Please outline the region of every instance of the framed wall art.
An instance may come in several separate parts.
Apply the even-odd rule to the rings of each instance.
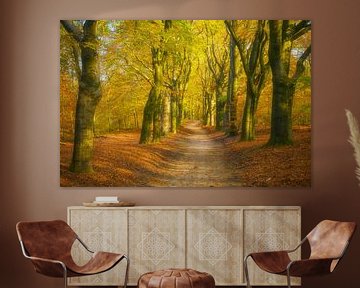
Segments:
[[[61,20],[60,26],[60,183],[62,187],[85,186],[110,187],[232,187],[309,187],[311,183],[311,21],[305,20]]]

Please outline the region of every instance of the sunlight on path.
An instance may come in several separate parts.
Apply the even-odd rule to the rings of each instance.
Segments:
[[[202,127],[200,122],[196,121],[191,121],[186,124],[184,128],[185,133],[180,137],[176,139],[176,149],[178,156],[166,165],[167,172],[161,180],[165,186],[182,187],[198,187],[241,186],[241,182],[229,165],[225,158],[225,146],[222,140],[224,135],[214,132],[212,132]]]

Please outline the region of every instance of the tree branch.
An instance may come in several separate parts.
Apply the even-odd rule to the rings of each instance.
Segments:
[[[259,53],[263,52],[262,51],[262,45],[264,45],[263,41],[265,36],[264,35],[264,21],[258,19],[257,28],[254,39],[251,45],[251,49],[249,60],[249,71],[250,71],[252,75],[252,77],[255,72],[258,61],[260,57],[259,58]]]
[[[154,84],[152,80],[138,68],[133,65],[129,64],[129,61],[126,59],[124,59],[127,66],[133,70],[140,76],[144,79],[153,87],[154,87]]]
[[[303,62],[304,64],[304,62],[309,56],[311,52],[311,45],[307,47],[307,48],[304,52],[300,57],[297,62],[296,68],[293,78],[292,76],[292,81],[295,81],[301,76],[305,69]]]
[[[211,58],[211,56],[208,48],[206,51],[208,66],[210,70],[214,77],[216,76],[215,64],[213,62]]]
[[[96,34],[97,24],[97,20],[86,20],[83,26],[83,37],[82,37],[84,41],[90,40],[93,38],[97,38],[93,36],[97,35]]]
[[[72,21],[68,20],[60,20],[61,23],[64,28],[75,40],[75,41],[80,42],[82,41],[83,35],[82,31],[77,27],[74,25]]]
[[[243,64],[243,66],[245,73],[249,79],[251,77],[247,61],[245,56],[243,47],[242,46],[241,40],[237,38],[235,32],[231,23],[229,20],[225,20],[225,23],[231,36],[235,42],[236,45],[239,51],[240,57]]]
[[[79,61],[80,58],[79,47],[74,41],[70,41],[72,42],[71,45],[74,58],[74,61],[75,69],[78,81],[80,81],[81,77],[81,69]]]
[[[264,57],[262,57],[262,56],[264,52],[265,46],[268,39],[267,33],[264,33],[264,36],[261,44],[260,51],[260,66],[259,79],[257,87],[257,91],[261,91],[263,88],[265,84],[265,82],[270,66],[269,60],[267,63],[264,63]]]
[[[293,41],[297,39],[303,35],[310,30],[311,30],[311,21],[307,20],[302,20],[296,25],[292,27],[287,36],[291,41]]]

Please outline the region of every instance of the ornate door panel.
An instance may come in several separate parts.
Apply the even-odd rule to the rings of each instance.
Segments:
[[[155,209],[129,210],[129,256],[131,260],[130,283],[136,284],[140,275],[146,272],[168,268],[185,268],[185,210],[173,209],[174,210]]]
[[[254,252],[278,250],[285,250],[295,248],[300,242],[301,235],[300,226],[300,209],[268,209],[248,209],[244,211],[244,255]],[[258,268],[252,259],[248,259],[250,281],[252,285],[286,285],[286,277],[267,273]],[[300,249],[296,252],[292,254],[293,258],[300,259]],[[298,278],[292,278],[292,284],[301,284]]]
[[[204,271],[213,275],[217,285],[238,285],[242,283],[242,261],[243,257],[242,248],[242,210],[222,210],[218,209],[214,210],[207,209],[205,210],[187,210],[187,266],[199,271]]]
[[[125,209],[103,209],[89,209],[69,210],[68,217],[68,221],[74,230],[88,247],[94,251],[103,251],[119,253],[126,253],[127,249],[127,214]],[[126,266],[125,261],[123,261],[110,271],[92,276],[78,277],[69,278],[69,285],[122,285]],[[89,258],[89,252],[86,251],[79,242],[75,242],[72,251],[73,257],[76,263],[82,264],[87,262]]]

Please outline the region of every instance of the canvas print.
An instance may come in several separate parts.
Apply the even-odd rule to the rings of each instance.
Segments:
[[[60,20],[60,186],[65,187],[87,186],[92,187],[270,187],[309,187],[311,183],[311,21],[307,20]]]

